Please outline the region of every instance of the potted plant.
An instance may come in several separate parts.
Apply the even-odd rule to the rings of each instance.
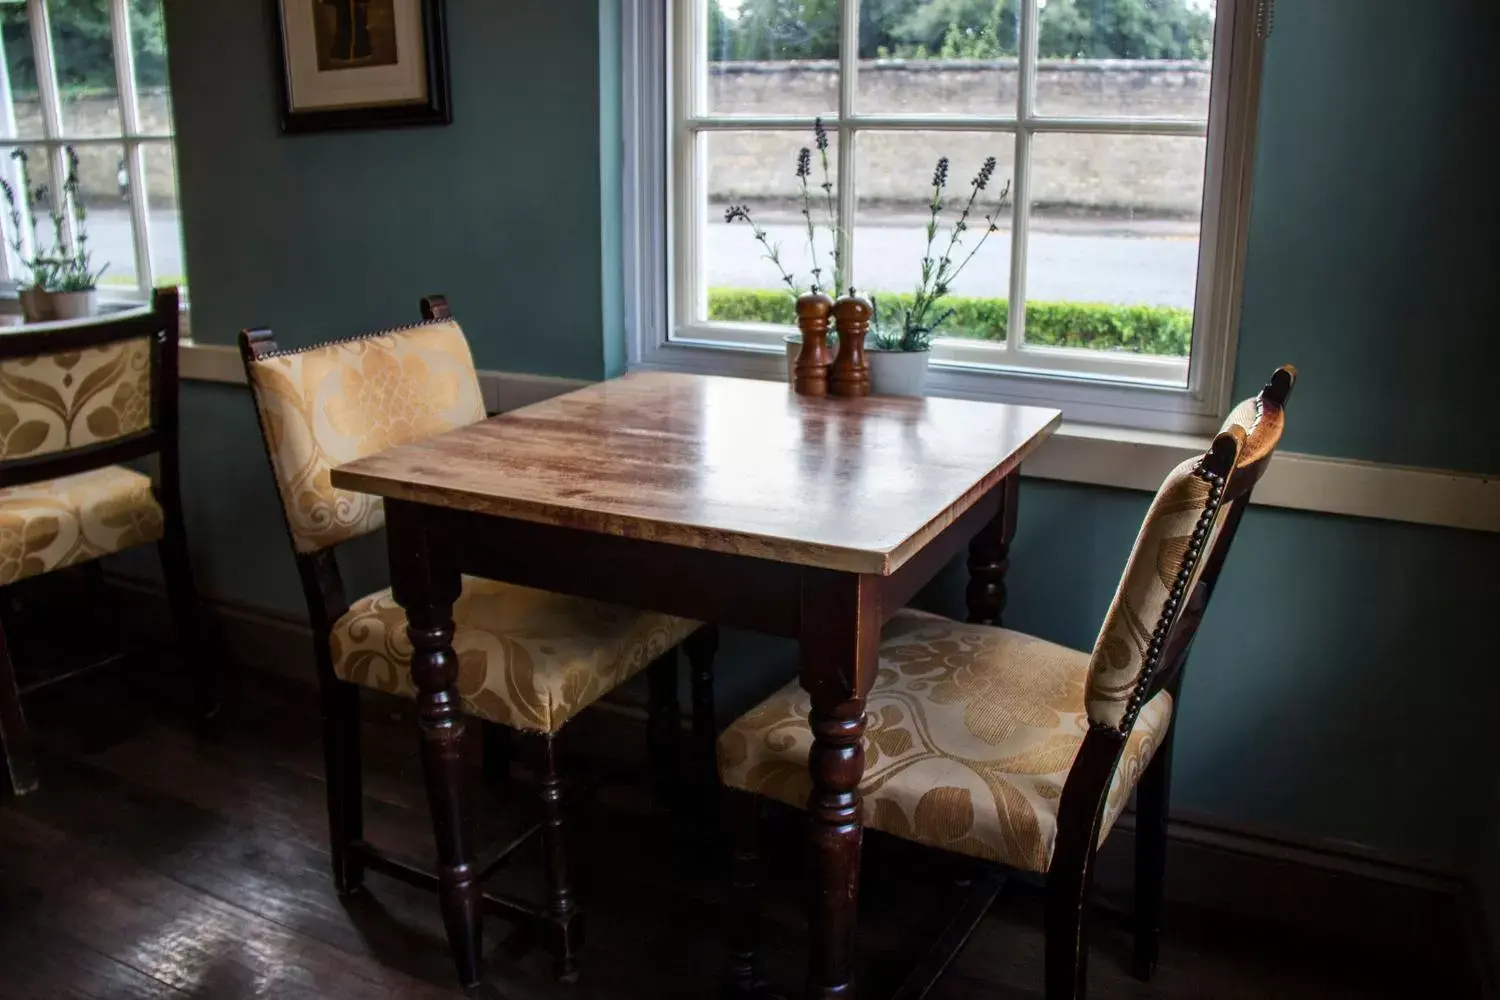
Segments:
[[[53,230],[52,252],[42,255],[34,205],[47,199],[48,187],[31,185],[28,155],[21,149],[10,154],[19,167],[20,195],[8,181],[0,179],[11,229],[9,242],[22,266],[30,273],[30,283],[19,288],[18,296],[27,322],[86,317],[97,313],[97,282],[109,265],[94,270],[88,245],[87,211],[80,193],[77,152],[71,146],[65,147],[68,169],[61,198],[49,214]],[[73,223],[74,251],[66,250],[65,228],[70,217]],[[35,254],[27,257],[25,236],[29,233]]]
[[[940,309],[954,282],[998,227],[999,214],[1007,204],[1011,186],[1006,182],[985,220],[978,239],[965,253],[963,239],[976,225],[971,222],[983,194],[990,186],[998,161],[989,156],[971,182],[971,191],[947,234],[947,243],[940,253],[935,250],[944,210],[950,164],[946,156],[940,157],[934,170],[920,282],[899,322],[882,316],[876,301],[872,344],[868,353],[873,393],[885,395],[923,395],[933,335],[953,314],[953,309]],[[810,291],[823,292],[823,271],[818,265],[818,223],[812,217],[819,212],[831,246],[833,280],[830,289],[835,295],[845,290],[836,202],[828,155],[829,139],[820,118],[814,124],[815,145],[821,162],[821,199],[811,191],[812,148],[800,148],[796,164],[811,270]],[[745,221],[764,250],[763,256],[774,265],[789,292],[788,313],[802,286],[783,263],[779,247],[755,220],[748,205],[732,205],[725,211],[725,222]],[[794,381],[794,367],[800,350],[801,334],[789,334],[785,338],[788,381]]]
[[[821,225],[813,219],[815,198],[810,185],[813,148],[802,147],[797,154],[796,173],[800,190],[800,213],[804,217],[811,270],[810,292],[831,291],[835,297],[843,287],[842,259],[835,192],[829,157],[829,136],[819,117],[813,124],[814,143],[821,165],[821,224],[827,230],[831,252],[832,282],[826,289],[822,280],[825,271],[819,266],[817,233]],[[726,223],[742,221],[749,225],[754,239],[762,245],[764,257],[774,265],[789,292],[788,307],[789,315],[802,286],[782,262],[779,244],[773,243],[754,219],[749,205],[730,205],[725,214]],[[794,368],[802,341],[800,332],[784,336],[788,381],[795,381]],[[830,341],[835,339],[830,331]]]
[[[959,259],[963,236],[972,228],[970,221],[981,193],[988,189],[997,165],[995,157],[988,157],[971,183],[971,190],[959,215],[949,231],[947,244],[939,256],[933,253],[940,226],[949,171],[949,158],[940,157],[934,171],[926,232],[927,242],[921,264],[921,280],[909,306],[896,324],[880,315],[878,299],[871,298],[875,308],[872,345],[868,352],[873,393],[878,395],[923,396],[932,340],[940,326],[953,315],[953,309],[938,311],[952,284],[992,234],[998,230],[998,218],[1009,197],[1009,182],[1003,187],[991,213],[985,216],[979,240]]]

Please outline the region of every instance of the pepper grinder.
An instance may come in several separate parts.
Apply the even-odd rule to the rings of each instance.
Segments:
[[[797,394],[813,396],[827,396],[829,389],[828,379],[832,355],[828,345],[828,334],[834,301],[822,292],[811,291],[800,295],[796,302],[797,323],[803,340],[794,367],[794,389]]]
[[[868,299],[854,294],[850,294],[838,299],[833,308],[839,344],[839,352],[829,372],[829,389],[833,395],[843,397],[864,397],[871,393],[869,364],[865,354],[864,345],[873,313],[873,307]]]

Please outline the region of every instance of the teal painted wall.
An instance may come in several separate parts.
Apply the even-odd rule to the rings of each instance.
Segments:
[[[620,338],[618,281],[600,277],[618,271],[618,238],[601,238],[601,194],[618,187],[617,155],[601,157],[601,65],[613,67],[618,52],[600,57],[600,9],[594,0],[523,3],[453,0],[447,4],[455,123],[451,127],[280,137],[272,35],[264,4],[230,0],[173,0],[167,7],[185,241],[193,293],[194,336],[204,342],[229,343],[246,324],[270,324],[289,345],[331,338],[416,317],[416,301],[429,291],[448,294],[469,334],[481,367],[592,378],[606,374],[606,329]]]
[[[224,343],[244,324],[274,323],[293,344],[408,317],[420,293],[443,289],[457,302],[481,366],[591,378],[620,369],[618,121],[614,116],[618,4],[560,0],[546,5],[450,0],[456,123],[451,129],[291,138],[277,136],[269,42],[257,4],[168,0],[195,335]],[[1268,58],[1236,387],[1248,396],[1276,364],[1291,360],[1304,371],[1291,414],[1290,447],[1329,455],[1487,471],[1500,469],[1494,435],[1466,431],[1484,416],[1492,348],[1478,317],[1489,299],[1493,228],[1470,225],[1484,211],[1471,140],[1456,124],[1475,109],[1473,55],[1488,15],[1456,2],[1431,6],[1419,17],[1394,0],[1283,2]],[[1463,793],[1475,768],[1488,769],[1483,711],[1500,695],[1483,624],[1500,601],[1500,539],[1485,535],[1257,508],[1250,513],[1197,647],[1186,687],[1174,798],[1179,806],[1282,833],[1347,841],[1456,870],[1495,856],[1482,822],[1492,803]],[[188,524],[206,593],[301,614],[303,609],[247,397],[238,387],[191,385],[184,387]],[[1091,644],[1148,500],[1145,494],[1027,481],[1012,573],[1010,625],[1082,648]],[[733,711],[789,676],[795,657],[784,643],[736,635],[722,657],[724,709]],[[537,172],[573,176],[578,197],[561,204],[526,195]],[[381,578],[378,543],[354,552],[356,583]],[[953,612],[960,605],[951,572],[922,599]],[[1393,115],[1419,110],[1433,115],[1395,128]],[[1419,356],[1405,349],[1414,330],[1425,334]]]
[[[1500,227],[1492,158],[1479,154],[1475,137],[1499,117],[1500,68],[1491,49],[1500,32],[1500,5],[1469,0],[1442,0],[1417,7],[1400,0],[1294,0],[1277,4],[1275,29],[1267,47],[1236,383],[1238,399],[1251,394],[1274,366],[1291,360],[1306,375],[1286,444],[1301,451],[1401,464],[1484,472],[1500,471],[1500,435],[1472,430],[1489,417],[1500,356],[1492,306],[1496,279],[1495,234]]]

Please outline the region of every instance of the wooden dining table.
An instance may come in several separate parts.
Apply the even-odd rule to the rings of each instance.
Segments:
[[[791,638],[799,642],[799,679],[812,697],[810,836],[816,882],[809,894],[810,954],[807,997],[852,996],[856,914],[862,835],[858,791],[864,768],[865,699],[875,678],[882,625],[957,555],[967,552],[969,620],[995,623],[1003,610],[1009,549],[1016,525],[1020,464],[1060,423],[1055,409],[935,398],[797,396],[781,383],[689,374],[645,372],[626,375],[339,467],[331,475],[336,487],[385,497],[392,592],[408,616],[426,778],[438,836],[440,895],[447,925],[480,908],[473,821],[461,764],[463,733],[451,610],[467,574]]]

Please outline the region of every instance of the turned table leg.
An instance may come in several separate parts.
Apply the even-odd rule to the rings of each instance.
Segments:
[[[1007,600],[1005,579],[1009,566],[1010,546],[1016,531],[1020,478],[1018,470],[1009,474],[996,489],[1000,491],[1000,508],[990,523],[975,536],[971,543],[967,563],[969,578],[966,595],[969,622],[999,626]]]
[[[406,612],[408,633],[413,648],[412,673],[417,690],[421,756],[438,855],[440,904],[446,932],[462,986],[474,986],[481,980],[482,886],[477,877],[473,800],[464,769],[465,726],[457,684],[458,658],[452,646],[454,627],[451,610],[461,591],[461,575],[445,566],[431,544],[421,507],[387,500],[388,539],[394,597]]]
[[[873,578],[810,571],[804,575],[801,640],[801,680],[813,698],[809,722],[815,739],[808,759],[813,788],[808,802],[811,882],[808,904],[811,938],[806,997],[820,999],[854,997],[855,947],[862,840],[859,787],[864,771],[865,697],[873,681],[878,659],[880,614]]]

